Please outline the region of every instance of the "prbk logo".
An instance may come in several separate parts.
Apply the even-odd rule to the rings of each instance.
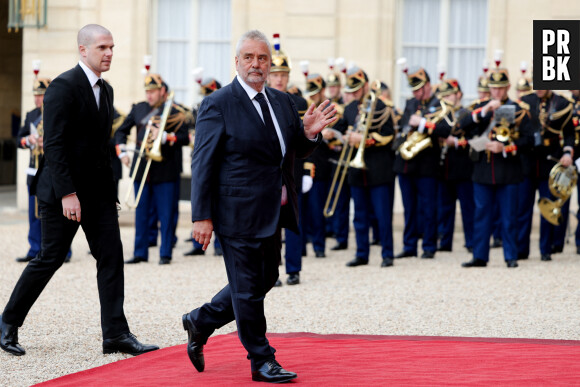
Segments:
[[[580,89],[580,20],[533,20],[533,87],[537,90],[575,90]]]

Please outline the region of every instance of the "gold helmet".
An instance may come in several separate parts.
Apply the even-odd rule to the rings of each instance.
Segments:
[[[516,87],[517,91],[525,92],[533,90],[532,89],[532,80],[528,77],[526,75],[528,65],[526,61],[522,61],[520,65],[521,76],[518,80]]]
[[[347,72],[346,79],[346,83],[344,91],[350,93],[355,92],[363,87],[368,81],[368,77],[366,73],[361,69],[355,66],[350,68]]]
[[[159,74],[148,74],[145,78],[144,85],[145,90],[151,90],[160,89],[164,86],[167,90],[167,85]]]
[[[423,87],[426,83],[430,81],[429,75],[423,67],[414,67],[406,72],[408,83],[412,90],[415,91]]]
[[[311,96],[316,94],[322,91],[326,87],[326,83],[321,75],[314,73],[316,74],[311,74],[306,77],[306,90],[305,92],[306,96]]]
[[[44,95],[46,91],[46,90],[51,82],[51,79],[47,78],[38,78],[34,80],[33,89],[33,95]]]
[[[271,63],[271,67],[270,72],[291,72],[291,62],[289,57],[281,50],[280,45],[280,34],[276,32],[273,36],[273,43]]]
[[[214,92],[215,91],[221,88],[221,84],[214,78],[210,77],[205,77],[200,83],[200,92],[203,96],[207,96]]]
[[[500,67],[501,62],[503,53],[504,52],[500,50],[496,50],[494,56],[494,61],[497,67],[491,70],[490,69],[489,80],[489,87],[504,87],[509,86],[510,82],[509,83],[509,78],[508,69]]]
[[[438,84],[436,92],[438,97],[444,97],[458,92],[462,90],[461,89],[457,79],[449,78],[445,79],[444,79]]]

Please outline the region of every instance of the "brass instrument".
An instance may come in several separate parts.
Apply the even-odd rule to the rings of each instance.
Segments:
[[[152,161],[160,162],[163,158],[161,152],[161,145],[162,137],[170,113],[173,105],[174,92],[172,90],[168,95],[159,123],[159,129],[156,137],[150,147],[147,146],[151,128],[154,123],[151,118],[148,122],[141,146],[140,150],[137,156],[138,158],[134,166],[133,171],[130,177],[130,186],[125,198],[125,203],[127,207],[132,209],[137,208],[144,186],[150,166]],[[130,201],[131,194],[133,190],[135,179],[138,172],[141,160],[141,159],[145,157],[147,158],[147,163],[144,170],[139,189],[133,202]]]
[[[408,135],[406,139],[397,150],[404,160],[409,160],[413,158],[422,151],[433,146],[431,138],[427,132],[421,133],[415,131],[410,135]],[[456,123],[454,116],[451,121],[447,116],[450,109],[444,102],[440,101],[441,110],[440,109],[433,113],[427,114],[425,117],[428,122],[436,123],[444,119],[445,119],[452,128]],[[419,114],[420,112],[415,113]]]
[[[346,175],[349,167],[364,169],[366,166],[364,162],[364,151],[369,130],[374,116],[377,100],[375,92],[371,90],[364,96],[359,108],[359,117],[354,130],[361,132],[362,136],[357,153],[352,161],[351,160],[355,147],[351,145],[346,140],[340,155],[335,172],[323,211],[324,216],[328,218],[334,214]]]
[[[542,215],[547,221],[556,226],[560,224],[561,220],[561,208],[571,195],[573,189],[576,184],[578,176],[574,165],[567,167],[562,166],[562,165],[559,161],[550,171],[548,184],[551,193],[558,198],[554,202],[547,198],[540,198],[538,204]],[[553,159],[550,155],[549,158]]]

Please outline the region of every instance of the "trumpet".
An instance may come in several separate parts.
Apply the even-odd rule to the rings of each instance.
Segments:
[[[352,157],[355,147],[351,145],[346,140],[340,155],[335,172],[323,211],[324,216],[328,218],[334,214],[346,175],[349,167],[363,169],[367,168],[364,162],[364,151],[367,137],[374,115],[376,107],[377,99],[375,92],[371,90],[364,96],[359,108],[359,116],[354,130],[361,132],[362,136],[359,145],[358,150],[353,160]]]
[[[139,153],[136,157],[138,157],[130,177],[130,186],[125,198],[125,203],[127,207],[133,209],[137,208],[146,180],[150,166],[152,161],[161,162],[163,159],[161,152],[161,145],[162,137],[173,103],[174,94],[172,90],[168,96],[160,119],[158,132],[151,146],[147,147],[149,135],[151,132],[151,128],[154,124],[151,118],[148,122]],[[140,185],[134,200],[130,200],[134,188],[134,184],[142,158],[147,158],[147,162],[143,174]]]

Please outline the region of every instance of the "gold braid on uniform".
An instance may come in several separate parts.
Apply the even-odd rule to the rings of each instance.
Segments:
[[[427,120],[429,122],[436,125],[444,119],[449,125],[451,127],[455,126],[456,122],[454,115],[449,105],[441,100],[439,101],[441,108],[432,113],[427,114],[424,116]],[[451,116],[451,119],[448,117]]]
[[[573,103],[567,98],[568,102],[570,102],[565,108],[559,111],[553,113],[548,117],[550,121],[554,121],[558,120],[563,117],[567,117],[562,121],[560,128],[553,128],[547,125],[547,123],[542,122],[542,126],[543,126],[550,131],[557,134],[562,134],[562,130],[568,123],[572,119],[573,113]]]
[[[193,115],[190,110],[181,105],[175,103],[171,106],[178,112],[170,115],[169,116],[166,123],[165,132],[175,132],[185,123],[189,123],[193,122]]]
[[[392,118],[395,124],[395,116],[394,111],[392,103],[385,103],[385,107],[380,110],[375,110],[375,113],[373,117],[369,128],[369,137],[373,139],[374,143],[371,145],[376,147],[380,146],[384,146],[390,143],[394,136],[392,135],[383,136],[377,131],[387,122],[389,118]],[[375,131],[370,132],[373,128]]]
[[[484,102],[488,102],[489,100],[489,98],[484,98],[482,99],[478,99],[471,102],[467,108],[471,113],[475,108],[475,106],[480,104]]]
[[[111,135],[111,139],[112,138],[114,137],[117,130],[122,124],[124,121],[126,117],[126,114],[117,109],[116,110],[119,115],[118,117],[113,120]]]

